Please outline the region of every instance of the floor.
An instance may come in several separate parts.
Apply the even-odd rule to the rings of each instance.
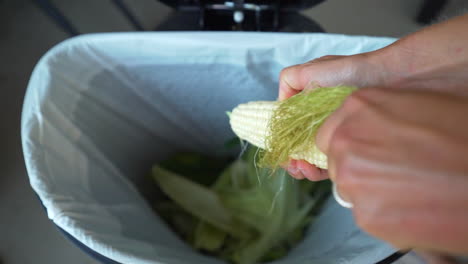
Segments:
[[[66,240],[47,218],[29,184],[24,165],[20,142],[20,113],[24,92],[31,72],[38,59],[51,47],[68,37],[47,18],[37,7],[27,0],[0,0],[0,88],[3,94],[0,98],[0,145],[3,151],[0,151],[0,264],[30,264],[34,263],[63,264],[88,264],[97,263]],[[322,24],[327,32],[351,34],[399,37],[422,28],[413,20],[420,7],[422,0],[367,0],[353,1],[329,0],[315,8],[303,12]],[[110,0],[95,1],[91,0],[53,0],[74,23],[81,33],[120,31],[131,31],[132,27],[111,4]],[[167,16],[170,10],[153,0],[127,0],[126,2],[142,22],[146,30],[154,27]],[[444,16],[449,17],[468,7],[467,0],[453,0],[444,11]],[[408,258],[405,263],[414,263]]]

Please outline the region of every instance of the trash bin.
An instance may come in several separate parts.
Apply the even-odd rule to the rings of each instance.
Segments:
[[[233,137],[225,112],[240,103],[252,100],[274,100],[277,95],[277,79],[281,68],[328,54],[353,54],[373,50],[389,44],[394,39],[321,34],[251,33],[120,33],[85,35],[67,40],[50,50],[37,64],[29,83],[22,114],[22,141],[27,168],[31,184],[46,209],[49,218],[66,234],[81,247],[104,263],[216,264],[223,261],[199,254],[175,235],[151,208],[151,193],[146,190],[145,177],[152,164],[179,150],[191,150],[220,155],[226,155],[220,149],[226,140]],[[342,208],[330,199],[315,223],[308,228],[305,239],[284,258],[273,263],[281,264],[391,263],[398,255],[394,248],[366,234],[356,226],[349,210]]]

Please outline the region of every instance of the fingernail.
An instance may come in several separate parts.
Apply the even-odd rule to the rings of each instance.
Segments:
[[[287,169],[287,170],[290,175],[291,176],[296,179],[303,179],[305,178],[302,172],[295,166],[290,164]]]
[[[299,166],[299,172],[306,178],[311,181],[315,181],[320,180],[322,179],[318,177],[318,170],[316,171],[311,171],[306,169]]]
[[[298,167],[298,172],[301,174],[305,177],[305,175],[307,175],[307,173],[305,173],[305,171],[300,167]]]
[[[297,167],[293,166],[289,166],[287,170],[290,174],[292,174],[296,175],[299,171],[299,169]]]
[[[305,176],[299,171],[296,175],[296,179],[300,180],[305,179]]]

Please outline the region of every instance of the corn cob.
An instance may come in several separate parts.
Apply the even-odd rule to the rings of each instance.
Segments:
[[[269,147],[266,143],[266,138],[270,135],[269,123],[273,116],[274,112],[278,106],[278,102],[274,101],[257,101],[238,105],[232,112],[230,116],[230,125],[235,134],[240,138],[264,150],[268,151]],[[320,168],[325,169],[327,168],[327,157],[319,150],[315,144],[300,149],[307,149],[307,151],[292,151],[290,158],[298,160],[304,160]]]

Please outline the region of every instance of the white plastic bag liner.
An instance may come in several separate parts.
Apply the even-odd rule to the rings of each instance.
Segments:
[[[210,153],[219,153],[225,141],[233,137],[225,112],[239,104],[252,100],[276,100],[279,72],[284,67],[304,62],[328,54],[354,54],[372,50],[388,45],[394,39],[320,34],[250,33],[185,33],[128,33],[87,35],[68,40],[56,46],[41,59],[32,74],[24,104],[22,120],[22,139],[27,168],[32,186],[45,206],[49,217],[54,223],[89,248],[119,263],[215,264],[223,261],[199,254],[175,235],[161,220],[141,194],[146,184],[144,180],[152,164],[176,150],[195,150]],[[330,199],[322,215],[307,231],[307,236],[287,257],[275,262],[293,264],[316,263],[322,264],[353,263],[364,264],[377,262],[396,252],[390,246],[365,234],[355,226],[350,211],[340,207]]]

